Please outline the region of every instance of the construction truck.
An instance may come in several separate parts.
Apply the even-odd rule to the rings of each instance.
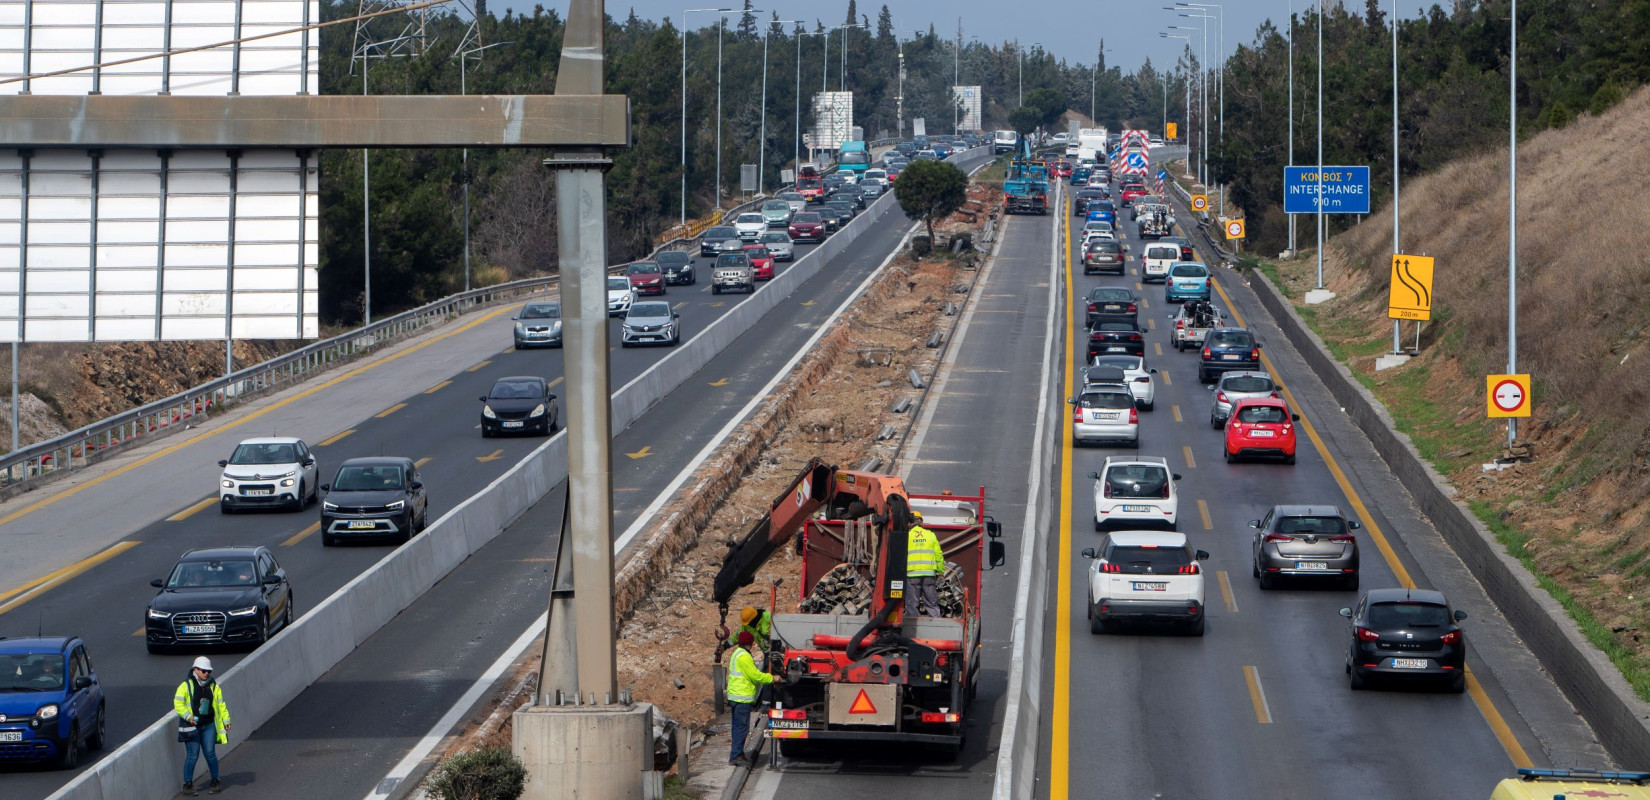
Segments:
[[[768,556],[795,538],[803,560],[797,613],[774,613],[766,649],[766,669],[776,676],[774,702],[768,712],[768,736],[780,742],[809,741],[895,742],[936,746],[953,754],[960,752],[981,670],[981,572],[1005,563],[1000,525],[986,514],[984,486],[972,495],[908,493],[899,476],[838,469],[814,458],[742,540],[731,541],[713,590],[725,620],[718,636],[718,664],[727,640],[725,619],[729,603],[742,585],[748,585]],[[912,618],[904,615],[908,531],[914,511],[922,514],[924,526],[935,533],[945,554],[945,571],[938,581],[941,616]]]
[[[1028,143],[1022,146],[1021,154],[1009,161],[1005,176],[1003,202],[1005,214],[1025,213],[1046,214],[1048,209],[1048,172],[1045,162],[1032,158]]]

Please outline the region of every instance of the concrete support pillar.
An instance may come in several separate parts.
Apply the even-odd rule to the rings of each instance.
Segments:
[[[644,772],[653,770],[653,707],[645,702],[631,705],[575,706],[525,706],[513,713],[513,752],[526,766],[531,776],[522,800],[644,800]]]

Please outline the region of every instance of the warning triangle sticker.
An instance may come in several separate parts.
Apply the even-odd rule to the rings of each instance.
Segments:
[[[864,689],[861,689],[858,695],[850,706],[848,714],[876,714],[877,710]]]

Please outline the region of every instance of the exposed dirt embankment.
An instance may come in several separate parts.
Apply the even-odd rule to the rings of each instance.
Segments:
[[[1485,375],[1504,372],[1507,358],[1507,152],[1504,148],[1457,162],[1404,185],[1400,215],[1403,250],[1437,257],[1433,320],[1422,329],[1420,357],[1399,369],[1375,373],[1372,362],[1391,347],[1392,325],[1386,314],[1391,235],[1389,206],[1333,241],[1326,255],[1325,280],[1337,299],[1301,312],[1393,412],[1399,423],[1515,554],[1555,582],[1555,593],[1576,615],[1590,639],[1607,651],[1643,696],[1650,696],[1650,636],[1645,635],[1650,596],[1650,427],[1650,269],[1644,261],[1650,239],[1638,197],[1644,183],[1637,167],[1650,159],[1650,90],[1642,90],[1602,116],[1583,116],[1565,128],[1543,133],[1519,145],[1518,248],[1518,369],[1533,374],[1534,416],[1520,426],[1520,438],[1532,446],[1535,460],[1506,471],[1486,473],[1479,466],[1502,453],[1504,426],[1485,419]],[[1275,264],[1290,295],[1297,300],[1314,279],[1310,257]],[[1405,348],[1414,346],[1415,325],[1404,324]]]

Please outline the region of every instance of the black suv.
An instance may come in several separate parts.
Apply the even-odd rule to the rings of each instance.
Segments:
[[[708,229],[701,235],[700,254],[706,257],[714,257],[720,252],[738,249],[740,239],[735,228],[731,226],[716,226]]]
[[[416,465],[412,460],[404,457],[363,457],[346,460],[341,466],[331,484],[322,484],[321,489],[327,496],[322,505],[321,530],[323,545],[332,546],[345,539],[368,538],[385,538],[405,542],[428,524],[427,496]]]
[[[146,611],[146,645],[150,654],[185,649],[195,653],[209,646],[243,644],[258,646],[293,622],[293,594],[286,575],[266,546],[202,548],[184,553],[166,578],[153,579],[150,584],[160,590],[151,600]]]
[[[1340,614],[1348,619],[1351,639],[1344,666],[1354,690],[1363,689],[1376,677],[1398,680],[1439,681],[1449,692],[1460,693],[1465,690],[1464,634],[1456,623],[1467,618],[1465,612],[1452,609],[1442,594],[1436,591],[1416,589],[1384,588],[1368,591],[1354,607],[1340,609]]]
[[[686,251],[676,250],[661,251],[654,260],[661,265],[665,274],[665,284],[670,285],[696,285],[696,275],[690,254]]]
[[[1212,382],[1222,373],[1228,371],[1261,371],[1260,352],[1261,344],[1251,331],[1243,328],[1215,328],[1206,335],[1200,354],[1198,374],[1200,381],[1204,383]]]

